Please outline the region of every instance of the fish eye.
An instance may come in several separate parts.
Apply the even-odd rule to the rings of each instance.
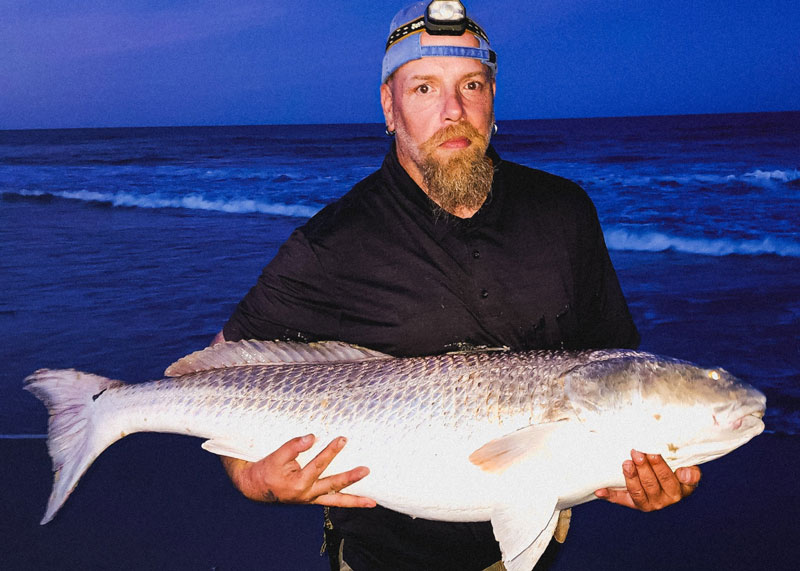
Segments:
[[[717,371],[713,370],[708,372],[708,377],[714,380],[718,380],[720,379],[720,375]]]

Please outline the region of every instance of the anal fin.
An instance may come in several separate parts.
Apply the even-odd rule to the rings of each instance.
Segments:
[[[555,509],[556,499],[540,496],[528,502],[515,502],[496,507],[491,518],[494,534],[499,543],[507,571],[530,571],[538,561],[550,542],[559,520],[559,511]]]

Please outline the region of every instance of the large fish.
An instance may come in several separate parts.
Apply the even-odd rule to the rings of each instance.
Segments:
[[[50,412],[48,445],[56,478],[42,524],[51,520],[94,459],[110,444],[130,433],[142,431],[172,432],[203,437],[205,450],[255,462],[292,437],[314,431],[317,445],[298,459],[302,464],[338,435],[348,436],[348,444],[326,471],[332,474],[359,464],[370,467],[370,475],[347,489],[353,493],[371,497],[386,507],[417,517],[451,521],[491,521],[508,571],[530,571],[553,535],[561,511],[594,498],[594,489],[625,486],[620,463],[634,450],[663,455],[672,469],[713,460],[744,444],[764,429],[765,396],[721,369],[709,370],[684,362],[629,350],[600,350],[576,352],[468,352],[416,358],[397,358],[337,342],[308,344],[253,341],[221,344],[190,355],[169,366],[166,379],[132,385],[72,370],[39,370],[27,378],[25,388],[42,400]]]

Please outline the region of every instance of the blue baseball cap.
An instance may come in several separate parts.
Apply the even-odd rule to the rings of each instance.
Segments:
[[[417,2],[399,11],[392,20],[382,65],[382,76],[381,83],[385,83],[396,70],[407,62],[427,57],[461,57],[479,60],[490,68],[493,76],[497,70],[496,53],[490,49],[488,37],[480,26],[474,21],[466,16],[466,11],[461,1],[443,0]],[[460,36],[466,33],[470,33],[477,38],[479,45],[475,47],[440,45],[421,45],[421,38],[423,30],[432,35],[451,36]]]

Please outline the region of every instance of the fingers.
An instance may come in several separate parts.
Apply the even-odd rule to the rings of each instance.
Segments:
[[[335,493],[337,494],[325,494],[318,497],[311,503],[324,506],[333,507],[360,508],[371,508],[376,506],[376,502],[369,498],[348,494]]]
[[[647,494],[640,481],[636,465],[633,460],[626,460],[622,466],[626,488],[621,489],[611,488],[607,488],[595,491],[595,495],[600,498],[616,504],[625,506],[634,509],[642,509],[641,505],[646,505],[647,501]]]
[[[314,496],[335,494],[354,483],[360,480],[369,474],[369,469],[363,466],[338,474],[332,475],[322,479],[315,481],[311,489]]]
[[[603,499],[615,504],[620,505],[634,509],[638,509],[636,504],[633,501],[627,489],[604,488],[595,491],[595,494],[598,498]]]
[[[275,463],[284,464],[294,461],[299,454],[311,448],[315,440],[314,435],[310,434],[304,436],[293,438],[285,443],[269,456]]]
[[[345,437],[338,437],[332,441],[307,464],[303,469],[303,478],[311,482],[317,480],[321,474],[325,471],[335,457],[344,447],[347,441]]]
[[[633,497],[635,503],[642,509],[658,509],[677,502],[682,498],[680,482],[675,474],[669,467],[660,455],[645,455],[636,451],[632,451],[632,458],[635,464],[640,486],[646,497]]]
[[[340,490],[363,478],[369,474],[368,468],[364,467],[359,467],[346,472],[331,476],[315,482],[316,491],[322,490],[326,490],[316,495],[316,497],[311,503],[328,506],[345,507],[375,507],[376,502],[370,498],[348,494],[339,493]]]
[[[338,492],[366,476],[370,471],[364,466],[320,479],[320,477],[347,442],[343,437],[334,439],[310,461],[302,468],[297,460],[298,456],[313,446],[316,437],[311,434],[289,440],[274,452],[253,463],[231,458],[223,460],[227,471],[235,486],[247,497],[257,501],[295,503],[315,503],[323,505],[350,507],[375,507],[375,502],[368,498]]]
[[[362,466],[343,473],[333,475],[316,481],[312,487],[311,495],[315,498],[310,503],[334,507],[361,507],[368,508],[376,506],[376,502],[370,498],[349,494],[338,493],[344,488],[360,480],[369,474],[369,469]]]
[[[345,446],[347,439],[342,436],[333,440],[302,468],[297,462],[298,455],[312,448],[315,438],[312,434],[289,440],[270,456],[278,465],[283,476],[280,480],[276,479],[270,489],[275,490],[274,495],[280,501],[290,503],[312,503],[323,505],[345,507],[375,507],[375,502],[368,498],[338,492],[369,474],[367,467],[358,467],[342,473],[320,478],[336,456]]]
[[[653,511],[675,503],[691,493],[699,482],[701,475],[698,467],[681,468],[678,472],[673,472],[660,455],[645,455],[632,449],[631,458],[623,463],[623,473],[626,489],[602,489],[595,492],[596,496],[617,504],[645,511]]]
[[[632,450],[631,455],[634,466],[631,468],[629,463],[628,467],[623,466],[623,472],[625,476],[626,487],[635,506],[642,511],[650,511],[662,508],[681,500],[680,484],[677,478],[660,456],[654,455],[646,456],[638,451]]]
[[[693,493],[699,484],[702,474],[700,468],[696,466],[681,468],[676,471],[676,475],[680,483],[682,496],[685,497]]]
[[[310,486],[310,495],[313,499],[312,503],[321,505],[345,507],[375,507],[375,502],[368,498],[347,494],[339,494],[341,490],[369,475],[369,469],[363,466],[338,474],[319,479],[320,475],[324,472],[338,453],[342,450],[346,443],[346,438],[340,437],[334,440],[303,468],[303,478]]]

